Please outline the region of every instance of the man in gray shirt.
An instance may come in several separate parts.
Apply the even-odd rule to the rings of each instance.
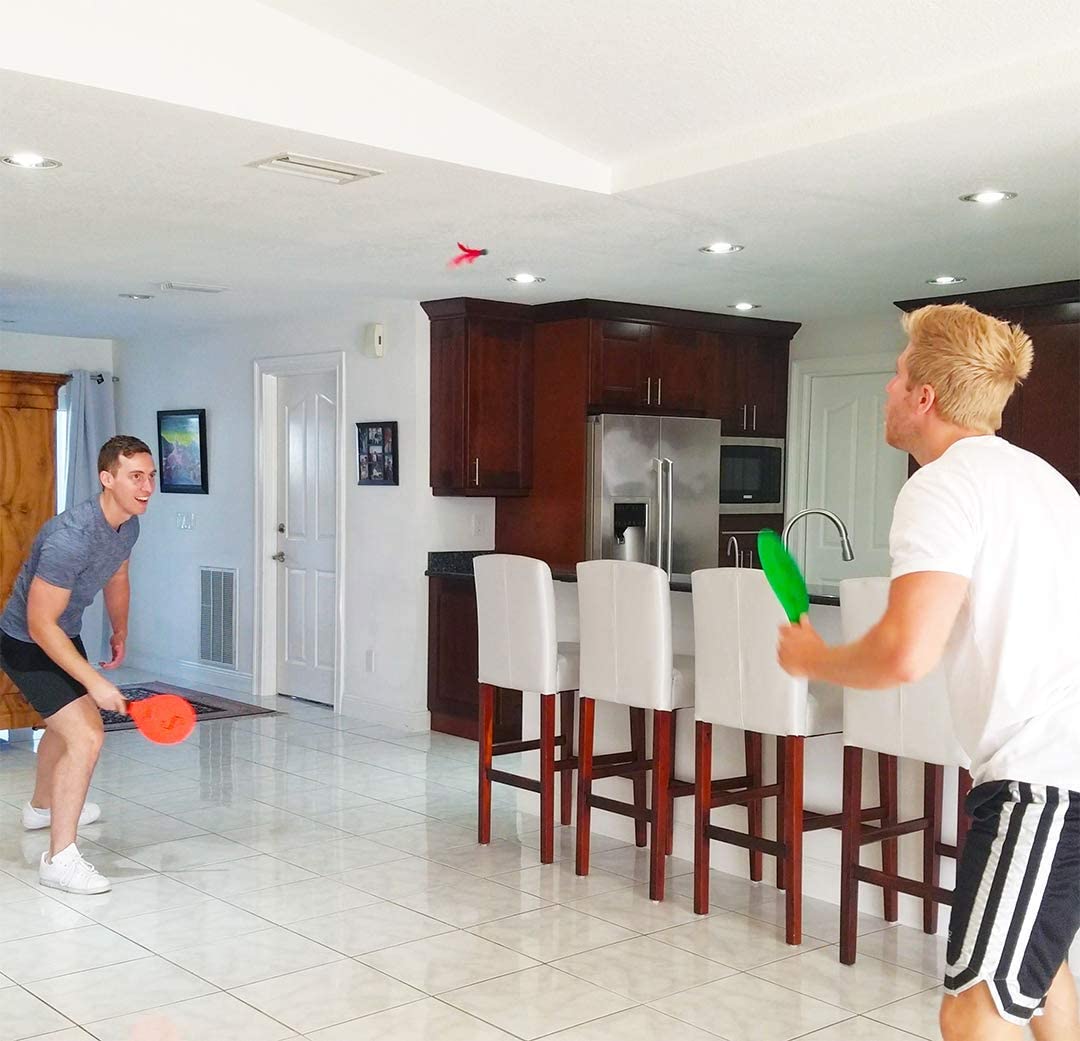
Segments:
[[[122,435],[110,439],[100,450],[98,461],[102,492],[49,520],[38,533],[0,619],[0,665],[46,723],[46,732],[39,745],[35,794],[23,809],[23,824],[29,831],[51,827],[50,853],[42,855],[38,876],[42,885],[77,894],[103,893],[112,885],[80,856],[76,843],[77,827],[99,819],[100,809],[85,799],[105,735],[99,708],[126,714],[126,703],[117,686],[90,666],[80,635],[83,612],[101,590],[112,629],[112,660],[101,664],[104,669],[115,669],[124,661],[130,594],[127,560],[140,531],[138,517],[144,514],[155,487],[156,472],[150,448],[138,438]]]

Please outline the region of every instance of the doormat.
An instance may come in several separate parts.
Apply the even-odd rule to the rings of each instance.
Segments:
[[[275,710],[203,692],[157,682],[122,686],[120,690],[128,701],[140,701],[158,694],[167,693],[179,694],[191,703],[196,713],[196,721],[200,722],[238,717],[272,715],[277,714]],[[107,710],[99,710],[103,720],[104,728],[106,732],[135,729],[136,725],[129,717]]]

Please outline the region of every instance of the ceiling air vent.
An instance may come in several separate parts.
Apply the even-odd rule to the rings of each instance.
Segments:
[[[253,167],[306,177],[338,184],[344,184],[381,175],[385,171],[291,153],[283,153],[248,164]]]
[[[198,293],[215,294],[221,293],[227,291],[228,287],[219,285],[215,285],[181,282],[170,281],[160,283],[159,288],[163,291],[177,291]]]

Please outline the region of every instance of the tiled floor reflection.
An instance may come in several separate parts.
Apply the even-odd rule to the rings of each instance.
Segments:
[[[513,792],[495,790],[496,843],[477,848],[472,823],[475,745],[443,735],[406,733],[335,716],[320,707],[279,699],[280,715],[199,724],[187,744],[157,749],[132,731],[109,734],[93,796],[106,812],[79,840],[87,857],[116,881],[112,893],[90,898],[69,897],[36,886],[36,863],[48,837],[23,833],[16,811],[30,789],[36,757],[26,731],[0,738],[0,1041],[375,1041],[473,1041],[544,1038],[573,1041],[664,1037],[665,1041],[935,1038],[942,941],[868,921],[855,969],[840,967],[831,935],[836,908],[810,906],[822,920],[799,949],[786,947],[766,890],[717,874],[712,916],[702,919],[691,912],[686,861],[672,860],[669,898],[660,906],[648,901],[644,854],[597,835],[589,880],[573,875],[571,829],[561,830],[556,865],[539,866],[536,816],[517,812]]]

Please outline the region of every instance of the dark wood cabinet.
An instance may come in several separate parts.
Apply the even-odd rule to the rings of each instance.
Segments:
[[[761,568],[757,545],[758,532],[763,528],[770,528],[778,533],[782,532],[784,518],[782,514],[740,515],[720,514],[719,554],[718,563],[720,567],[732,567],[736,566]]]
[[[436,495],[526,495],[531,487],[533,439],[533,362],[531,321],[511,310],[512,305],[483,306],[488,302],[461,300],[424,304],[431,318],[431,384],[430,483]]]
[[[1046,460],[1080,489],[1080,314],[1076,321],[1048,323],[1029,321],[1023,324],[1025,331],[1031,336],[1035,349],[1033,366],[1027,379],[1015,394],[1012,441]]]
[[[432,730],[475,740],[478,735],[478,659],[476,599],[474,579],[462,576],[431,576],[429,580],[428,700]],[[500,691],[496,700],[495,741],[519,740],[521,735],[521,694],[516,692]]]
[[[706,343],[708,335],[695,329],[669,326],[652,326],[652,369],[655,379],[653,402],[659,412],[704,415],[707,382],[706,375],[711,361],[710,350],[715,351],[715,340]]]
[[[593,321],[590,328],[589,363],[589,405],[601,409],[639,408],[649,406],[655,398],[655,378],[652,372],[652,349],[651,326],[644,323],[620,321]]]
[[[738,334],[721,334],[716,350],[716,355],[708,374],[708,397],[705,407],[705,415],[721,419],[725,436],[786,437],[789,344],[786,340]]]

